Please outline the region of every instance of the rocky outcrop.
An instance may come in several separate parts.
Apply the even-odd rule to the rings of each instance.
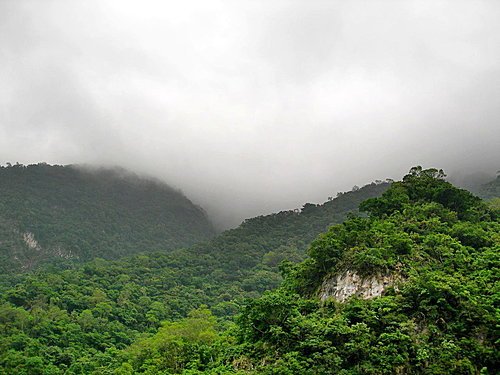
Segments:
[[[23,239],[28,248],[39,251],[42,249],[36,240],[33,233],[29,232],[25,232],[24,234],[23,232]]]
[[[323,301],[332,298],[340,302],[344,302],[350,297],[354,295],[358,296],[364,299],[368,299],[381,296],[388,287],[395,284],[397,277],[393,275],[384,275],[360,276],[357,272],[348,270],[343,273],[324,280],[319,290],[319,298]]]

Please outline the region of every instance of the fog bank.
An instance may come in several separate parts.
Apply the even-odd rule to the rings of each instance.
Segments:
[[[151,174],[184,191],[192,200],[206,208],[218,224],[225,227],[238,224],[243,218],[300,206],[306,202],[321,202],[338,192],[379,179],[402,177],[412,165],[443,168],[450,174],[485,173],[492,176],[500,167],[500,66],[500,3],[496,1],[184,1],[135,1],[4,0],[0,4],[0,162],[119,165],[139,173]]]

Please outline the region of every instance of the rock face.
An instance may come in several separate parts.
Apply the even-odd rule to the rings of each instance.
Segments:
[[[24,234],[23,232],[23,239],[26,245],[31,249],[39,251],[42,249],[36,240],[33,233],[29,232],[25,232]]]
[[[361,277],[358,273],[348,270],[343,273],[324,280],[319,290],[319,296],[322,301],[332,298],[340,302],[345,302],[350,296],[357,295],[364,299],[368,299],[381,296],[387,287],[394,285],[396,278],[392,275],[387,275],[383,276],[379,275],[375,276]]]

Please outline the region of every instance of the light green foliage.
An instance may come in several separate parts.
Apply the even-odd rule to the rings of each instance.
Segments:
[[[492,198],[491,200],[487,201],[487,203],[491,209],[497,213],[498,214],[500,214],[500,198],[498,197],[496,198]]]
[[[350,211],[354,211],[363,199],[379,195],[388,188],[388,184],[369,184],[356,191],[346,193],[321,205],[307,205],[302,212],[288,211],[247,220],[240,227],[226,232],[209,242],[201,243],[190,248],[137,255],[114,261],[97,258],[82,265],[69,265],[67,269],[45,267],[19,277],[7,277],[2,289],[1,300],[8,312],[0,324],[0,335],[4,346],[0,346],[0,366],[15,374],[23,365],[22,361],[35,355],[43,359],[44,367],[53,366],[62,372],[73,373],[101,373],[103,364],[112,363],[114,367],[105,371],[131,372],[129,365],[121,367],[122,355],[120,351],[145,335],[154,334],[165,320],[174,321],[186,317],[191,310],[205,303],[220,320],[224,321],[237,314],[244,298],[257,297],[265,290],[274,289],[281,281],[278,265],[284,260],[296,262],[304,258],[307,245],[331,224],[342,221]],[[26,345],[10,345],[11,339],[20,333],[28,340]],[[25,313],[28,323],[23,326],[16,325],[17,318],[12,309],[18,313]],[[41,314],[49,311],[58,311],[49,324]],[[213,367],[214,373],[223,373],[227,367],[233,369],[232,363],[224,363],[223,368]],[[235,358],[243,370],[245,361]]]
[[[416,168],[400,183],[395,183],[381,198],[369,200],[361,206],[372,212],[369,218],[352,218],[332,228],[313,243],[309,250],[310,259],[288,270],[288,276],[281,288],[249,303],[239,319],[239,341],[248,349],[257,373],[304,374],[462,374],[493,373],[500,363],[495,346],[498,337],[495,328],[499,314],[500,287],[499,278],[500,225],[498,216],[470,194],[445,183],[442,172]],[[400,281],[397,289],[389,287],[383,296],[368,300],[352,297],[343,304],[333,301],[319,303],[315,294],[324,277],[347,269],[367,276],[388,274],[397,275]]]
[[[370,198],[387,188],[376,184],[343,195],[321,206],[306,204],[301,212],[291,211],[253,219],[209,242],[171,252],[140,255],[118,261],[96,260],[68,270],[45,270],[24,277],[13,286],[4,286],[0,308],[0,368],[7,373],[100,374],[465,374],[493,374],[500,363],[496,346],[499,310],[500,226],[498,212],[469,193],[445,182],[442,171],[417,167],[378,198],[368,200],[360,206],[369,213],[368,217],[351,217],[318,236],[329,225],[340,221],[360,198]],[[348,269],[365,277],[394,275],[398,284],[387,286],[382,296],[370,299],[353,296],[342,304],[329,298],[321,303],[316,294],[323,280]],[[273,291],[265,291],[279,284],[278,264],[285,278],[281,286]],[[303,262],[304,249],[314,239]],[[229,318],[239,311],[235,324]]]
[[[187,318],[176,322],[165,322],[153,336],[145,339],[139,340],[126,350],[126,356],[130,358],[128,362],[132,365],[133,373],[161,373],[168,370],[174,373],[180,373],[187,366],[200,368],[207,367],[216,356],[211,346],[219,336],[216,330],[216,319],[207,308],[201,308],[190,312]]]

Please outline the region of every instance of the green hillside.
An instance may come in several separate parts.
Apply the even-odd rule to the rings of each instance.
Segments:
[[[361,207],[371,215],[367,218],[353,218],[333,227],[314,242],[308,250],[309,258],[289,272],[286,281],[281,288],[249,303],[243,310],[236,335],[240,350],[240,361],[250,373],[277,374],[493,374],[500,368],[497,330],[500,295],[500,223],[499,212],[491,211],[479,198],[444,181],[441,171],[415,168],[400,182],[396,183],[380,198],[367,200]]]
[[[478,191],[478,196],[479,196],[484,199],[487,199],[500,198],[500,175],[498,175],[496,179],[481,186],[481,187]]]
[[[301,261],[310,241],[331,224],[340,222],[364,200],[379,195],[389,187],[386,183],[373,183],[358,190],[341,194],[337,198],[320,205],[306,204],[302,210],[288,211],[247,220],[240,227],[225,232],[211,241],[166,253],[143,254],[115,261],[99,259],[65,270],[42,269],[35,273],[23,276],[17,285],[5,286],[2,293],[3,306],[0,310],[0,319],[3,335],[0,346],[0,365],[15,372],[30,362],[32,357],[40,358],[33,368],[51,368],[54,373],[67,369],[72,373],[88,373],[102,361],[110,361],[117,349],[125,348],[143,335],[156,332],[162,321],[186,317],[190,311],[204,304],[209,305],[218,318],[224,321],[236,313],[245,298],[258,296],[265,290],[276,287],[282,281],[277,267],[282,260]]]
[[[174,249],[191,245],[214,236],[214,231],[203,210],[195,205],[179,192],[160,182],[140,177],[119,169],[87,169],[71,166],[52,166],[44,164],[18,166],[0,167],[0,273],[16,270],[29,270],[44,262],[86,261],[97,257],[113,259],[143,251]]]
[[[308,249],[309,258],[298,265],[283,267],[287,276],[281,287],[258,298],[247,301],[234,325],[224,331],[207,308],[194,309],[186,318],[176,322],[166,322],[155,334],[143,337],[95,368],[95,373],[164,374],[398,374],[496,374],[500,364],[498,345],[498,321],[500,293],[499,273],[500,265],[500,212],[492,210],[477,197],[444,181],[442,172],[434,169],[413,168],[403,181],[395,183],[382,197],[365,201],[360,207],[369,213],[369,217],[353,217],[318,237]]]
[[[45,268],[20,277],[16,283],[5,283],[1,288],[0,311],[0,369],[9,374],[376,374],[494,374],[500,363],[497,347],[500,292],[500,210],[468,192],[446,183],[442,171],[415,167],[402,181],[391,184],[372,184],[317,206],[307,204],[300,210],[254,218],[208,242],[166,253],[147,253],[113,261],[98,259],[65,270]],[[345,216],[359,204],[364,214]],[[285,277],[283,281],[277,271],[278,265]],[[343,222],[332,226],[325,232],[326,225]]]

